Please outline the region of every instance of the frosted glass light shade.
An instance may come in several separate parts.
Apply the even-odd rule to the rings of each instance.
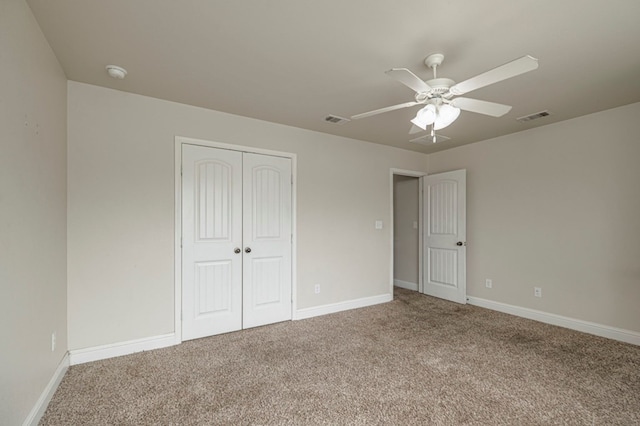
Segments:
[[[448,104],[443,104],[438,108],[438,112],[434,124],[434,129],[437,130],[444,128],[448,126],[456,120],[460,114],[460,109],[452,106]]]
[[[415,118],[410,121],[417,126],[426,131],[426,127],[436,121],[436,109],[433,104],[429,104],[423,108],[418,111]]]

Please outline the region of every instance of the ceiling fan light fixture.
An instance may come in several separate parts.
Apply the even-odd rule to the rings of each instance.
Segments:
[[[436,109],[433,104],[429,104],[418,111],[415,118],[410,121],[417,126],[426,131],[426,127],[432,124],[436,121]]]
[[[533,70],[538,68],[538,60],[528,55],[522,57],[458,83],[448,78],[437,78],[436,70],[444,60],[444,54],[430,54],[425,60],[425,64],[433,70],[433,79],[425,81],[406,68],[392,68],[384,73],[415,92],[414,101],[407,102],[355,115],[350,118],[354,120],[373,116],[379,114],[420,105],[426,105],[419,110],[411,121],[413,125],[409,133],[414,134],[431,126],[433,140],[436,130],[442,129],[453,123],[458,117],[462,110],[494,117],[501,117],[508,113],[512,107],[508,105],[457,96],[488,86]],[[522,117],[525,121],[528,117]]]
[[[434,123],[434,129],[439,130],[448,126],[456,120],[460,114],[460,109],[452,106],[448,104],[444,104],[439,107],[437,112],[437,116]]]

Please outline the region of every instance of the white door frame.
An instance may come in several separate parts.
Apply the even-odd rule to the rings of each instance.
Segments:
[[[406,176],[411,177],[422,178],[428,174],[423,172],[392,168],[390,170],[390,231],[390,278],[389,291],[391,296],[393,296],[394,280],[394,199],[394,190],[393,179],[394,175]],[[419,209],[418,231],[419,235],[418,262],[419,267],[418,276],[418,280],[419,292],[422,293],[423,289],[423,219],[423,180],[419,179],[418,201]]]
[[[291,159],[292,171],[292,265],[292,307],[292,319],[297,309],[297,258],[296,254],[297,238],[296,212],[297,200],[297,155],[292,153],[264,149],[252,147],[195,139],[176,135],[174,143],[174,184],[175,188],[174,209],[175,220],[174,225],[174,317],[174,324],[175,344],[182,343],[182,252],[181,247],[182,243],[182,212],[181,203],[182,199],[181,186],[182,152],[182,144],[188,144],[251,153],[282,157]]]

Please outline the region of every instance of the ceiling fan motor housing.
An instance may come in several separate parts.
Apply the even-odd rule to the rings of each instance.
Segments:
[[[442,95],[448,92],[449,90],[455,83],[452,79],[446,78],[436,78],[425,82],[432,88],[432,93],[436,95]]]
[[[432,89],[428,92],[416,93],[415,98],[417,102],[422,103],[430,99],[437,98],[441,98],[445,96],[449,93],[449,88],[456,84],[453,80],[446,78],[437,78],[424,82]]]

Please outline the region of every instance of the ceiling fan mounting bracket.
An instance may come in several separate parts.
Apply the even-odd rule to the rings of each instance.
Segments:
[[[444,59],[444,55],[439,53],[435,53],[430,55],[425,58],[424,62],[427,67],[431,68],[435,67],[440,66]]]

